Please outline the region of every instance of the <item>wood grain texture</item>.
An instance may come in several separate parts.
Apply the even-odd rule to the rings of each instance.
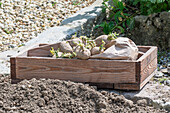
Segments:
[[[41,57],[47,57],[51,54],[50,51],[51,47],[53,47],[56,51],[58,49],[59,45],[59,43],[55,43],[57,44],[44,45],[46,44],[41,45],[40,43],[40,47],[35,48],[28,50],[28,56],[32,56]]]
[[[141,71],[146,68],[147,64],[148,66],[152,60],[157,57],[157,47],[153,46],[151,46],[151,48],[143,55],[137,60],[137,62],[141,62]]]
[[[126,83],[128,84],[122,83],[123,84],[117,83],[119,84],[114,84],[114,89],[127,90],[140,90],[140,84],[136,83],[128,83],[130,84]]]
[[[120,61],[108,60],[88,60],[68,59],[64,59],[42,58],[21,58],[17,57],[16,60],[17,68],[16,66],[17,74],[17,79],[21,79],[42,78],[51,78],[63,80],[68,80],[80,82],[84,82],[105,83],[134,83],[136,82],[135,73],[135,62],[129,62],[123,61],[125,62]]]
[[[11,57],[10,60],[10,69],[11,73],[10,71],[11,75],[11,79],[16,79],[16,61],[15,57]]]
[[[114,84],[112,83],[86,83],[89,84],[91,86],[95,86],[99,89],[114,89]]]
[[[145,53],[153,46],[138,46],[139,51]]]
[[[12,81],[16,81],[15,82],[23,80],[21,79],[42,78],[48,78],[64,80],[69,80],[77,82],[90,83],[91,85],[95,85],[99,88],[117,89],[128,90],[140,90],[150,79],[154,70],[156,69],[157,63],[157,47],[151,46],[138,46],[139,50],[145,53],[140,55],[139,54],[139,59],[137,61],[121,60],[107,60],[91,59],[87,60],[71,59],[57,59],[49,57],[46,57],[50,54],[49,50],[53,47],[56,48],[59,46],[55,44],[48,45],[44,44],[41,44],[25,52],[27,54],[22,54],[15,57],[11,58],[11,75]]]
[[[155,74],[156,74],[157,70],[156,68],[142,83],[140,83],[140,89],[142,89],[149,81]]]
[[[144,70],[142,71],[141,72],[141,82],[143,82],[147,77],[151,75],[154,71],[155,70],[157,69],[157,58],[153,59],[155,60],[152,60],[150,64],[146,66]]]

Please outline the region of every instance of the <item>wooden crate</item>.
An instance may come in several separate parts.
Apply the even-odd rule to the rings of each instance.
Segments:
[[[59,44],[53,44],[49,45],[41,44],[41,45],[34,47],[31,49],[20,54],[15,57],[11,57],[10,61],[11,65],[11,76],[12,82],[16,82],[25,79],[38,78],[36,79],[43,78],[47,78],[65,80],[69,80],[77,82],[89,83],[89,84],[98,86],[100,88],[120,89],[127,90],[140,90],[151,78],[154,74],[157,68],[157,47],[151,46],[138,46],[139,50],[144,53],[139,55],[137,60],[133,61],[127,60],[109,60],[91,59],[87,60],[73,59],[68,59],[60,58],[56,59],[51,57],[49,57],[50,53],[49,51],[51,47],[57,48]]]

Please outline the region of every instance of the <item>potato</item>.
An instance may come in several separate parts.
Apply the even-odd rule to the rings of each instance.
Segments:
[[[100,52],[100,47],[95,47],[91,49],[91,54],[94,55],[102,53],[104,50],[101,50]]]
[[[57,57],[55,53],[52,57],[54,58],[58,58],[62,56],[63,52],[58,52],[57,51],[58,55]]]
[[[77,58],[85,60],[86,59],[90,59],[88,58],[92,55],[91,54],[90,50],[86,49],[87,48],[82,49],[78,46],[77,46],[74,51],[76,52],[77,56]]]
[[[68,53],[68,52],[72,53],[73,51],[73,50],[69,43],[65,41],[64,41],[60,42],[60,43],[59,47],[61,52],[63,52]]]
[[[77,38],[69,40],[68,41],[71,47],[77,46],[77,45],[79,42],[82,43],[82,40],[80,38]]]
[[[105,46],[106,49],[110,47],[111,47],[111,46],[116,44],[116,40],[112,40],[108,42]]]
[[[106,35],[102,35],[100,36],[95,39],[96,45],[96,46],[100,46],[102,44],[102,40],[106,43],[104,44],[108,44],[109,40],[107,40],[108,36]]]

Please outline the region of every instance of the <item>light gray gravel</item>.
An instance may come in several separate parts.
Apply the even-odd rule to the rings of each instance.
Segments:
[[[37,37],[37,35],[47,28],[55,26],[59,26],[61,21],[67,18],[78,11],[79,10],[92,4],[95,0],[0,0],[0,52],[4,51],[21,46],[23,46],[25,42],[26,42],[33,38]]]

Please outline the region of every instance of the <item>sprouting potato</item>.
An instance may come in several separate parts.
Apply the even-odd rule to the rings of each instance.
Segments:
[[[106,45],[109,41],[107,38],[109,37],[106,35],[102,35],[100,36],[95,39],[96,45],[97,46],[99,46],[103,44],[102,41],[104,41]]]
[[[77,55],[77,58],[85,60],[86,59],[90,59],[88,58],[92,55],[91,54],[90,50],[89,50],[85,48],[82,49],[80,46],[77,46],[74,50]]]
[[[78,43],[82,43],[82,40],[80,38],[77,38],[69,40],[68,41],[71,47],[73,47],[77,45]]]
[[[111,47],[111,46],[116,44],[116,40],[112,39],[114,40],[109,41],[105,46],[106,49],[110,47]]]
[[[54,54],[53,57],[54,58],[58,58],[62,57],[63,52],[58,52]]]
[[[105,51],[102,49],[101,51],[100,48],[101,47],[95,47],[91,49],[91,54],[94,55],[99,54]]]
[[[60,41],[60,46],[59,47],[61,52],[68,53],[72,53],[73,51],[72,47],[70,45],[67,41],[62,41],[61,43]]]

